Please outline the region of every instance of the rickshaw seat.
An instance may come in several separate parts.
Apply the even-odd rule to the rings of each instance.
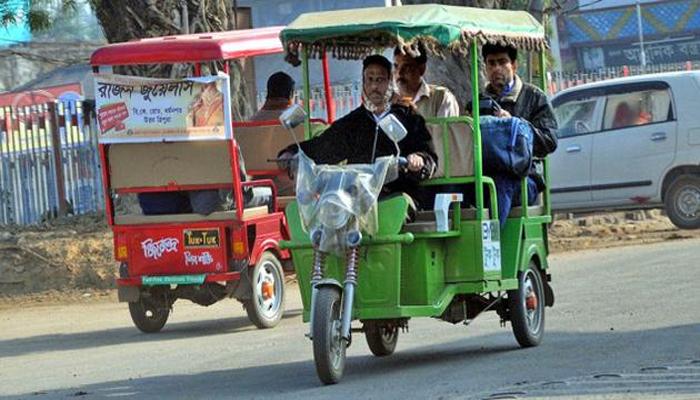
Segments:
[[[110,182],[111,189],[119,189],[140,187],[167,186],[174,182],[179,185],[232,184],[230,159],[227,142],[223,141],[188,141],[186,142],[158,143],[119,143],[110,145],[108,150]]]
[[[538,216],[545,215],[545,211],[544,202],[542,192],[538,196],[536,204],[527,207],[528,212],[528,216]],[[515,218],[523,216],[523,206],[512,207],[508,217],[511,218]]]
[[[268,160],[276,159],[279,151],[293,142],[292,138],[285,128],[280,125],[269,125],[265,126],[248,126],[234,127],[234,135],[241,149],[245,164],[246,170],[274,170],[278,169],[277,164],[273,161]],[[299,131],[295,133],[299,136]]]
[[[213,221],[225,221],[236,220],[236,210],[230,210],[228,211],[220,211],[214,212],[208,215],[203,215],[195,213],[174,214],[154,215],[131,214],[123,215],[115,215],[114,220],[115,225],[151,224],[171,222],[190,222]],[[260,206],[243,209],[243,221],[255,217],[268,214],[268,206]]]
[[[449,131],[448,135],[450,154],[449,161],[450,177],[458,177],[473,176],[473,138],[471,125],[464,122],[456,122],[448,125]],[[432,123],[427,123],[426,125],[431,135],[433,147],[438,157],[438,166],[433,178],[441,178],[446,176],[445,165],[446,156],[444,150],[444,143],[442,131],[440,124]]]
[[[435,212],[431,210],[421,210],[416,213],[416,217],[414,221],[404,225],[401,232],[421,233],[437,232],[437,223],[435,217]],[[473,208],[461,208],[461,220],[475,220],[477,216],[477,209],[472,207]],[[489,218],[490,213],[489,209],[485,209],[486,214],[486,218]],[[451,217],[449,220],[449,224],[453,223]],[[450,209],[450,216],[452,215],[452,211]]]
[[[292,137],[288,131],[280,125],[247,126],[245,122],[238,126],[234,126],[234,135],[241,149],[247,170],[277,170],[279,166],[273,161],[269,161],[277,158],[278,153],[283,149],[294,142]],[[302,141],[304,137],[303,126],[298,126],[294,131],[298,139]],[[319,123],[312,123],[312,133],[317,126],[325,126],[325,124]]]

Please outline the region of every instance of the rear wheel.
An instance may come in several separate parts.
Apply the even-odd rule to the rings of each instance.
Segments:
[[[325,384],[336,384],[342,377],[345,364],[347,343],[341,336],[341,299],[339,287],[320,287],[317,292],[315,298],[312,332],[314,360],[319,379]]]
[[[531,261],[527,269],[519,274],[519,286],[517,290],[508,291],[508,302],[510,313],[510,318],[514,335],[519,344],[523,347],[531,347],[539,345],[543,337],[545,325],[545,304],[544,287],[542,277],[535,263]]]
[[[695,229],[700,228],[700,177],[693,175],[682,175],[674,180],[669,187],[665,194],[665,209],[668,216],[674,225],[682,229]]]
[[[284,276],[281,264],[275,255],[269,252],[264,252],[251,273],[252,291],[252,298],[244,302],[245,307],[248,317],[257,327],[262,329],[275,327],[280,321],[284,311]]]
[[[160,331],[166,323],[170,312],[170,306],[166,297],[162,296],[150,296],[146,297],[142,296],[138,302],[129,302],[129,309],[132,320],[138,329],[145,333],[155,333]]]
[[[395,350],[399,334],[399,327],[393,325],[384,323],[380,323],[373,321],[365,321],[363,326],[367,342],[370,349],[374,355],[379,357],[391,355]]]

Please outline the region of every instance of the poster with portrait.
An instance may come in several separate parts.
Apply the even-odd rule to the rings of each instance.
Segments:
[[[231,138],[231,117],[229,79],[228,75],[221,73],[216,76],[176,79],[158,79],[119,75],[95,75],[95,94],[97,119],[99,130],[99,139],[101,143],[206,140]]]

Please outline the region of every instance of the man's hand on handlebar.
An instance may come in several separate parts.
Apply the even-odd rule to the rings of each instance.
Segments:
[[[421,170],[425,164],[423,158],[419,155],[414,153],[407,155],[407,164],[406,166],[409,171],[413,172],[417,172]]]
[[[280,169],[287,170],[288,175],[290,179],[294,179],[294,173],[297,155],[285,150],[277,159],[277,164]]]

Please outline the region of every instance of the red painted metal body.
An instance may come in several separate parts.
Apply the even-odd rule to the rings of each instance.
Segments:
[[[280,123],[276,121],[251,122],[234,122],[233,139],[220,141],[228,149],[231,171],[231,183],[226,185],[180,185],[176,182],[169,182],[167,186],[121,188],[115,191],[121,194],[223,188],[232,188],[236,204],[243,204],[243,188],[247,186],[272,186],[273,212],[244,218],[243,207],[236,207],[235,215],[221,220],[204,219],[192,222],[167,222],[127,225],[115,225],[114,208],[112,202],[107,144],[99,144],[99,151],[102,167],[107,218],[114,234],[114,258],[128,264],[128,275],[117,280],[118,286],[141,286],[141,277],[205,274],[205,282],[222,282],[240,279],[240,274],[232,268],[242,264],[255,265],[264,252],[271,251],[282,261],[290,259],[290,252],[278,248],[278,241],[290,238],[283,211],[278,209],[276,190],[271,179],[262,179],[240,182],[235,126],[262,126]],[[97,74],[101,65],[128,65],[168,63],[193,63],[197,75],[202,62],[231,60],[237,58],[282,53],[283,49],[279,40],[280,27],[155,38],[109,45],[95,51],[90,60]],[[279,170],[252,171],[254,176],[274,176]]]

